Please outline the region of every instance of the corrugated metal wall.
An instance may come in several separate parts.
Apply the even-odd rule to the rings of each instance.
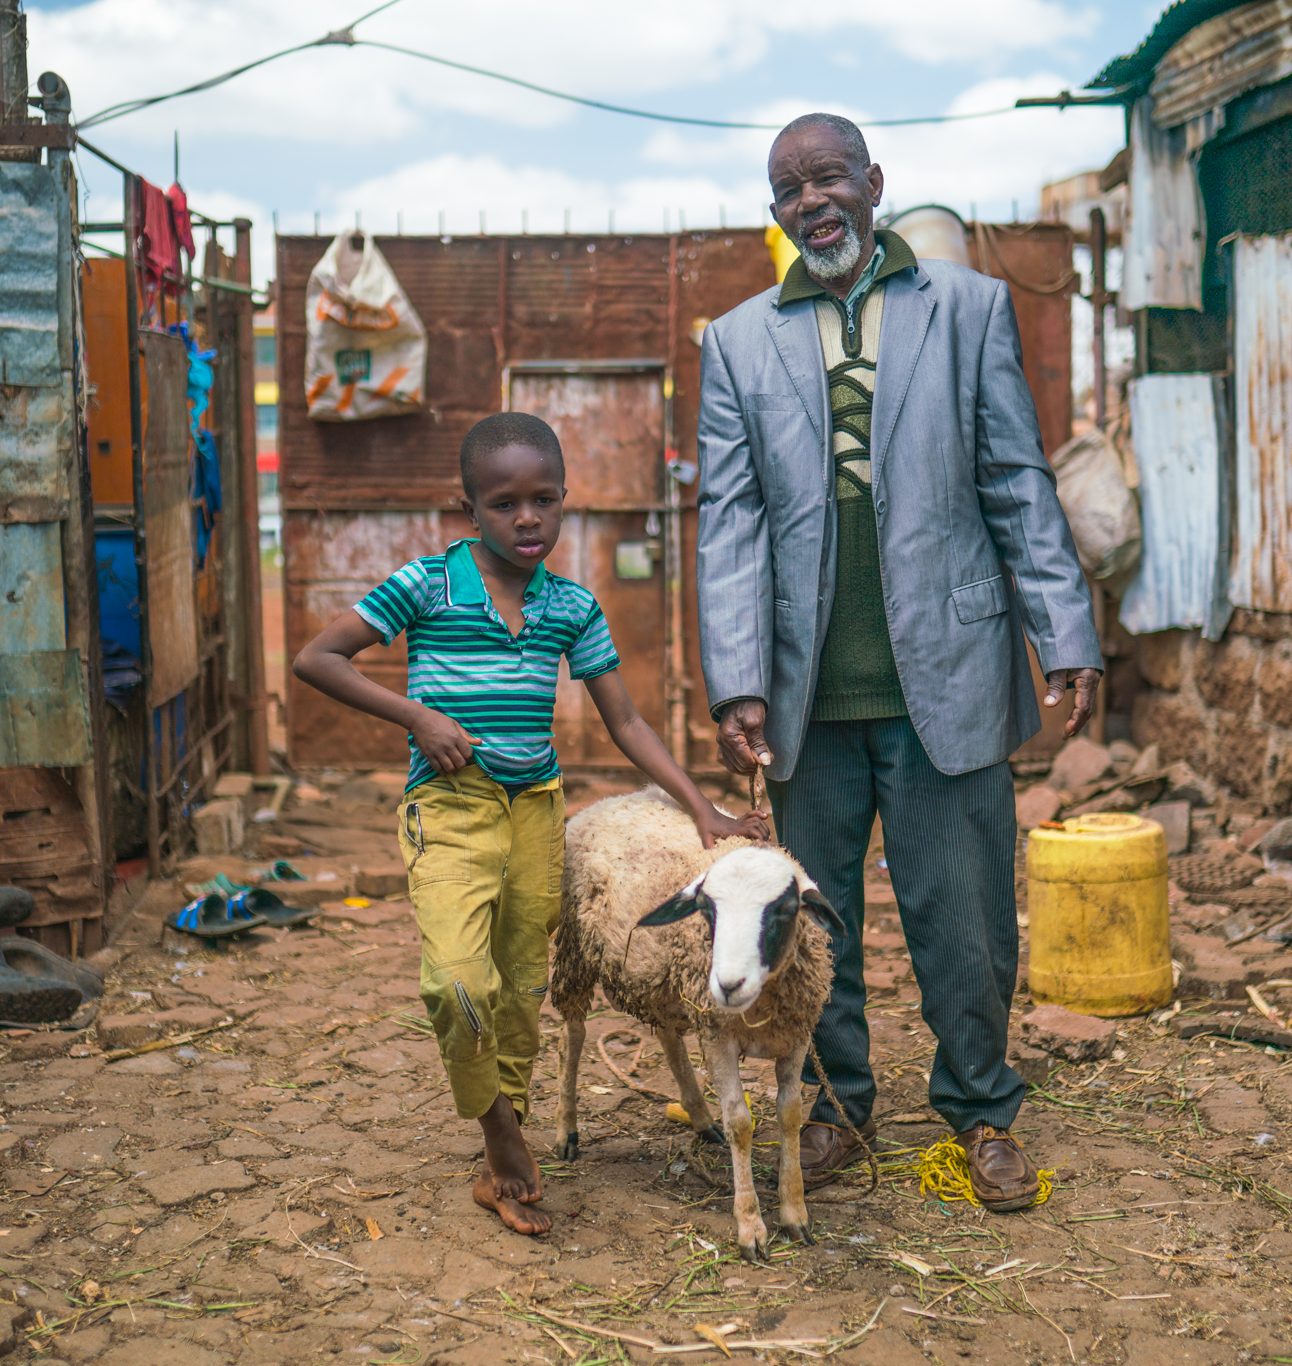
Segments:
[[[503,407],[533,405],[558,428],[576,470],[565,535],[553,559],[553,568],[582,578],[601,600],[625,658],[632,661],[631,689],[648,720],[663,725],[672,689],[684,692],[682,750],[695,768],[712,763],[714,744],[700,669],[694,588],[694,486],[682,488],[682,677],[667,662],[668,589],[660,562],[646,579],[616,575],[615,547],[629,541],[649,558],[657,554],[667,511],[664,458],[669,428],[681,459],[694,461],[700,355],[692,331],[773,282],[773,271],[760,230],[643,237],[379,238],[379,246],[428,329],[427,409],[411,417],[355,424],[313,424],[304,404],[305,291],[310,270],[329,244],[325,237],[278,238],[279,414],[287,657],[374,583],[415,555],[437,552],[468,528],[457,507],[459,441],[474,421]],[[407,757],[396,729],[347,710],[288,677],[288,756],[297,766],[394,766]],[[1026,368],[1037,403],[1046,450],[1054,450],[1071,432],[1070,311],[1067,293],[1032,293],[1014,288]],[[1071,268],[1071,235],[1065,227],[1040,225],[994,235],[989,273],[1049,286]],[[567,763],[606,764],[617,760],[581,701],[563,695],[557,727]],[[403,641],[360,658],[363,670],[386,685],[403,690]],[[666,396],[661,382],[671,373],[674,390]]]
[[[1235,412],[1235,533],[1230,595],[1235,605],[1263,611],[1292,612],[1292,232],[1274,236],[1237,238],[1233,257]]]

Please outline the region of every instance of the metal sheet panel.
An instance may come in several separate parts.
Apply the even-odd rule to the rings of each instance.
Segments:
[[[1292,612],[1292,232],[1277,236],[1239,237],[1234,246],[1235,498],[1235,542],[1229,594],[1236,605],[1261,611]]]
[[[147,395],[147,410],[144,425],[144,488],[143,511],[147,558],[147,605],[149,630],[153,645],[153,667],[148,683],[148,703],[155,707],[177,695],[198,676],[198,652],[193,559],[190,448],[187,393],[187,355],[180,339],[151,333],[141,338]]]
[[[1133,381],[1130,387],[1132,430],[1140,478],[1143,542],[1139,572],[1123,596],[1119,621],[1134,635],[1175,628],[1201,628],[1208,639],[1220,638],[1232,610],[1227,600],[1227,501],[1222,428],[1224,405],[1223,381],[1208,375],[1148,375]]]
[[[1149,307],[1201,309],[1205,216],[1195,169],[1182,130],[1160,130],[1153,121],[1151,97],[1143,97],[1131,108],[1129,140],[1131,159],[1127,226],[1125,236],[1121,304],[1130,311]]]
[[[61,650],[66,644],[64,589],[60,529],[58,523],[0,525],[0,599],[5,603],[0,615],[0,656],[24,654],[31,651]]]
[[[59,335],[58,273],[60,224],[65,214],[53,169],[42,164],[0,162],[0,385],[43,386],[59,385],[62,366]]]
[[[0,523],[23,522],[57,522],[67,517],[69,508],[68,453],[74,440],[74,408],[69,377],[65,377],[56,387],[0,387]]]
[[[92,755],[86,686],[79,650],[33,652],[19,655],[0,655],[0,767],[74,767],[90,763]]]

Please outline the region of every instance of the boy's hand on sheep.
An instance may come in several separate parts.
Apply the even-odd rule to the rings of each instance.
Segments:
[[[703,845],[706,849],[712,848],[717,840],[733,837],[741,837],[761,842],[767,841],[770,837],[767,813],[755,809],[735,819],[711,806],[695,815],[695,823]]]
[[[765,702],[760,699],[750,698],[733,702],[725,708],[718,726],[718,758],[730,772],[746,774],[754,772],[759,765],[768,766],[774,757],[763,736],[767,710]]]
[[[479,738],[471,736],[453,719],[431,708],[423,708],[409,728],[420,750],[439,773],[456,772],[474,760],[472,745],[480,743]]]

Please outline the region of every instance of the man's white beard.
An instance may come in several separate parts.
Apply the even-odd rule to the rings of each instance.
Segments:
[[[844,218],[843,223],[844,235],[838,242],[822,250],[814,248],[806,234],[802,235],[797,243],[809,275],[818,280],[834,280],[845,277],[852,272],[860,260],[862,241],[857,225],[851,218]]]

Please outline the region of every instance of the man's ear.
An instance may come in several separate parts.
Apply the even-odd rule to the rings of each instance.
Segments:
[[[832,930],[840,934],[844,933],[845,927],[842,918],[832,905],[815,886],[809,886],[800,893],[799,902],[801,909],[823,929],[828,932]]]
[[[637,923],[642,927],[660,926],[677,922],[699,911],[701,907],[701,890],[703,878],[697,879],[656,908],[641,918]]]
[[[472,501],[465,496],[459,499],[460,506],[463,512],[470,520],[473,526],[479,526]]]

